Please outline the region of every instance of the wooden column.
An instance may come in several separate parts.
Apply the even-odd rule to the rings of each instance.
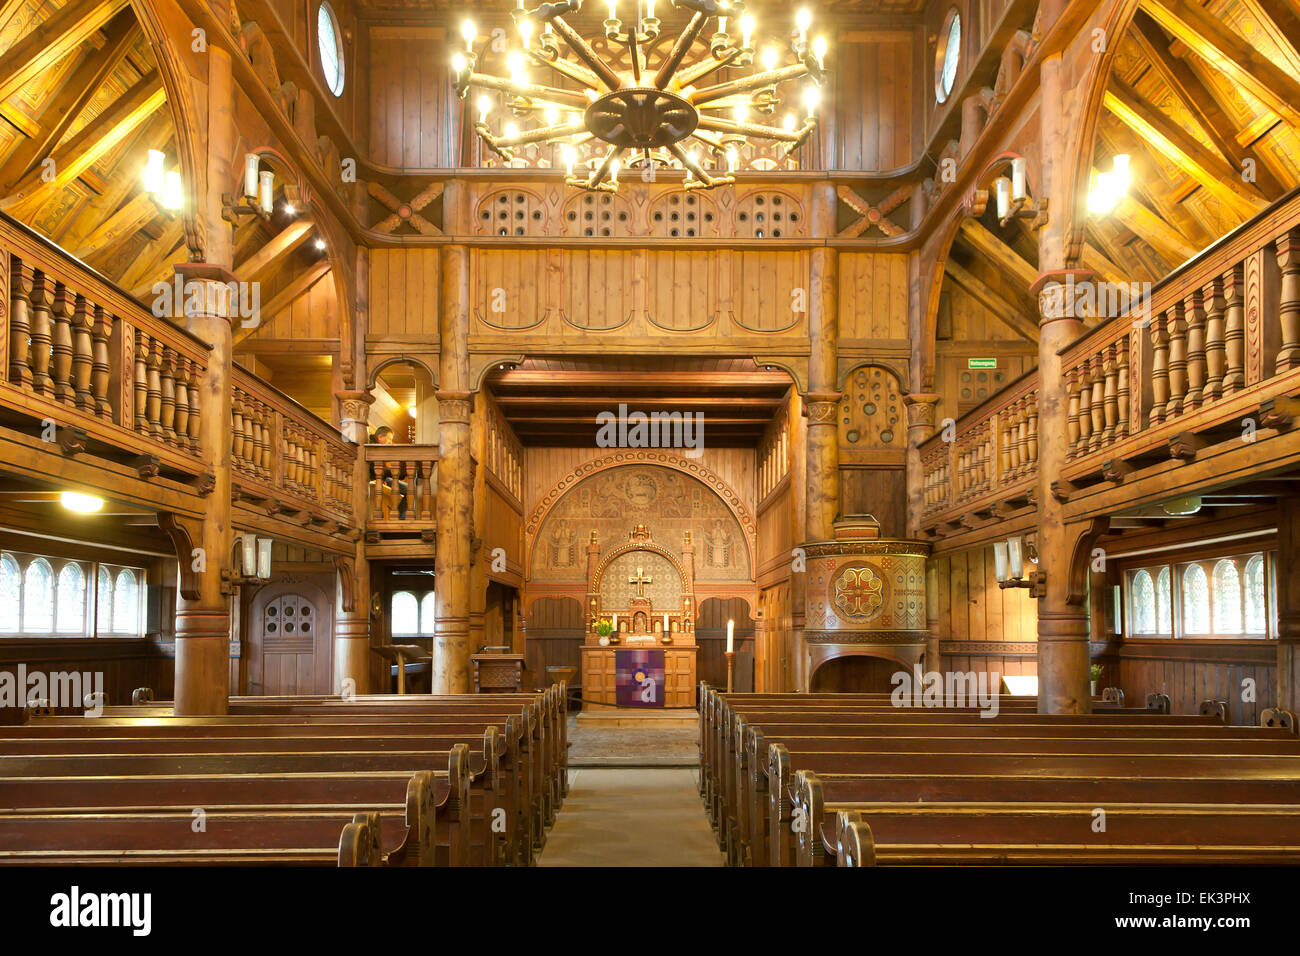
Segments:
[[[1086,713],[1090,712],[1088,621],[1086,607],[1071,603],[1069,579],[1077,530],[1065,526],[1063,504],[1053,496],[1051,486],[1061,473],[1068,454],[1069,403],[1059,351],[1085,331],[1083,324],[1066,301],[1063,285],[1072,275],[1076,283],[1094,281],[1094,274],[1085,270],[1067,271],[1065,221],[1072,202],[1068,157],[1073,146],[1074,130],[1063,120],[1066,114],[1061,79],[1061,56],[1048,57],[1041,66],[1043,166],[1043,178],[1050,200],[1051,217],[1039,234],[1040,277],[1032,290],[1040,299],[1038,463],[1039,571],[1045,575],[1047,594],[1038,601],[1038,710],[1043,713]]]
[[[373,692],[371,684],[372,663],[370,645],[370,572],[363,535],[357,533],[353,555],[336,559],[337,585],[334,641],[333,692],[363,694]],[[374,396],[365,391],[342,391],[335,394],[340,404],[340,430],[345,438],[359,447],[367,443],[369,408]],[[353,475],[352,512],[358,529],[364,522],[368,502],[369,476],[364,456],[358,453]]]
[[[1300,497],[1279,498],[1276,586],[1278,609],[1277,686],[1277,706],[1294,713],[1300,713]]]
[[[472,517],[472,490],[470,424],[472,404],[467,351],[469,304],[469,254],[466,246],[446,246],[441,254],[442,288],[440,318],[440,379],[437,392],[439,419],[439,463],[437,468],[435,586],[438,614],[433,650],[432,689],[434,694],[468,693],[470,689],[469,659],[470,647],[469,623]]]
[[[195,384],[200,394],[199,454],[213,478],[211,493],[206,497],[203,519],[185,523],[185,536],[178,537],[177,559],[194,570],[192,587],[182,587],[177,594],[174,712],[177,716],[210,716],[227,714],[229,678],[230,600],[222,572],[230,567],[232,559],[230,431],[232,402],[233,356],[227,283],[235,277],[219,267],[196,262],[176,266],[186,286],[184,328],[210,345],[206,375]],[[202,299],[202,308],[190,311]]]
[[[930,393],[917,393],[904,396],[908,425],[906,471],[907,505],[907,523],[908,533],[912,538],[919,535],[924,505],[924,478],[919,447],[933,435],[937,403],[941,396]]]

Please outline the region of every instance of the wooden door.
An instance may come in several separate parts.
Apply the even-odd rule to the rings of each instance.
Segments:
[[[321,588],[304,582],[272,584],[253,597],[250,619],[249,693],[255,695],[326,694],[332,692],[332,629],[333,607]]]

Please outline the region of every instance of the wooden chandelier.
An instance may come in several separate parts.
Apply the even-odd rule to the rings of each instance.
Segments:
[[[654,16],[656,0],[635,0],[635,18],[626,25],[617,16],[618,0],[607,0],[610,15],[603,23],[607,43],[623,52],[629,68],[619,71],[563,18],[581,9],[582,0],[558,0],[527,11],[521,6],[512,13],[521,47],[506,53],[507,77],[477,72],[476,26],[466,19],[460,31],[467,49],[452,56],[456,93],[464,99],[472,88],[484,91],[476,105],[480,116],[474,127],[485,145],[508,163],[522,147],[552,143],[566,170],[566,183],[590,190],[617,191],[620,168],[639,169],[648,180],[659,167],[686,171],[685,189],[712,188],[733,182],[745,147],[758,142],[777,145],[783,161],[816,129],[826,47],[823,36],[809,40],[810,13],[800,9],[790,40],[793,62],[772,43],[759,54],[760,67],[748,72],[755,59],[753,17],[744,12],[743,0],[672,0],[674,7],[690,11],[692,17],[652,70],[649,60],[661,46],[661,22]],[[807,76],[800,98],[804,120],[787,110],[780,125],[749,118],[775,116],[782,102],[779,89]],[[530,63],[546,66],[558,74],[565,88],[531,83],[527,70]],[[485,91],[499,92],[511,117],[497,134],[488,123],[494,103]],[[685,65],[710,20],[716,21],[707,52]],[[703,78],[723,69],[742,74],[708,86],[696,86]],[[583,174],[577,174],[579,145],[596,146]],[[741,35],[737,44],[727,31],[728,19],[734,19]],[[519,122],[532,119],[540,124],[522,131]],[[712,159],[708,169],[698,146]]]

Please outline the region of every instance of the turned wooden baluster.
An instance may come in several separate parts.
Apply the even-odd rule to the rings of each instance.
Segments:
[[[420,521],[427,522],[432,521],[432,506],[434,498],[433,471],[434,465],[432,461],[424,460],[419,463],[423,492],[420,503]]]
[[[170,348],[164,348],[161,355],[160,378],[160,402],[159,425],[163,440],[170,445],[176,445],[176,436],[174,428],[175,408],[175,383],[177,354]]]
[[[72,377],[73,349],[72,319],[76,306],[76,295],[59,283],[54,294],[51,305],[52,329],[51,366],[54,394],[57,400],[69,404],[75,404],[75,389]]]
[[[1203,289],[1203,304],[1206,317],[1206,353],[1207,377],[1204,392],[1206,402],[1217,400],[1223,395],[1223,381],[1226,369],[1225,324],[1226,305],[1222,277],[1214,277]]]
[[[1276,241],[1277,259],[1281,274],[1280,307],[1281,346],[1276,357],[1276,372],[1280,374],[1300,365],[1300,229],[1292,229]]]
[[[1167,310],[1165,326],[1169,344],[1169,398],[1166,407],[1166,417],[1172,418],[1191,408],[1184,405],[1187,392],[1188,374],[1187,341],[1182,302],[1176,302]]]
[[[196,363],[191,362],[190,368],[188,398],[189,411],[187,423],[188,439],[188,446],[191,453],[197,454],[199,449],[199,438],[202,421],[201,416],[200,379],[207,372]]]
[[[1104,445],[1105,409],[1105,377],[1103,352],[1097,352],[1091,358],[1091,371],[1092,393],[1090,408],[1092,423],[1090,450],[1096,450]]]
[[[1078,454],[1083,455],[1089,452],[1092,430],[1091,405],[1092,390],[1090,376],[1090,363],[1088,359],[1084,359],[1078,367],[1078,408],[1077,415],[1078,437]]]
[[[1239,264],[1224,275],[1224,294],[1226,303],[1225,330],[1226,367],[1223,384],[1224,394],[1229,395],[1242,388],[1245,384],[1244,369],[1245,330],[1244,321],[1244,266]]]
[[[1067,444],[1068,449],[1067,457],[1075,457],[1079,452],[1081,437],[1080,415],[1081,397],[1080,375],[1078,368],[1071,368],[1066,373],[1066,387],[1068,399]]]
[[[1183,405],[1183,411],[1195,410],[1200,407],[1204,400],[1204,392],[1206,380],[1206,348],[1205,344],[1206,332],[1206,316],[1201,304],[1201,296],[1196,292],[1192,292],[1183,301],[1183,314],[1187,329],[1187,391]]]
[[[163,347],[159,340],[151,339],[147,359],[147,405],[146,414],[149,434],[156,440],[162,440],[163,434],[160,420],[162,395],[161,380],[161,370]]]
[[[190,377],[192,373],[192,361],[186,357],[178,355],[176,370],[174,414],[174,432],[177,445],[183,449],[188,449],[188,422],[189,414],[188,397]]]
[[[1027,412],[1026,437],[1026,447],[1028,467],[1032,471],[1036,471],[1038,459],[1038,415],[1037,392],[1030,395]]]
[[[32,372],[29,359],[31,310],[32,306],[31,296],[35,286],[35,274],[31,267],[15,256],[11,259],[10,280],[9,354],[8,376],[11,383],[29,389],[32,384]]]
[[[91,389],[93,362],[93,347],[92,334],[94,319],[94,306],[81,296],[77,296],[72,321],[72,367],[71,376],[73,392],[73,399],[78,409],[89,414],[94,414],[95,404]]]
[[[384,462],[375,460],[371,465],[372,479],[370,483],[371,512],[373,520],[384,520],[384,487],[383,480]]]
[[[1126,334],[1117,341],[1116,348],[1117,380],[1116,385],[1116,410],[1117,414],[1116,437],[1122,438],[1130,434],[1130,365],[1129,338]]]
[[[30,322],[30,362],[32,374],[32,387],[40,394],[53,396],[53,381],[49,373],[51,358],[52,332],[51,313],[55,290],[54,281],[38,271],[34,279],[30,296],[31,305]]]
[[[1166,319],[1164,314],[1153,316],[1150,333],[1152,345],[1152,358],[1151,377],[1153,402],[1150,414],[1151,424],[1159,424],[1165,420],[1169,397],[1168,350],[1168,338],[1165,327]]]
[[[245,405],[244,394],[237,389],[232,392],[231,452],[234,468],[244,468],[247,463],[244,451],[244,425]]]
[[[1118,412],[1118,381],[1117,344],[1113,343],[1105,348],[1101,355],[1104,380],[1103,397],[1104,427],[1101,443],[1106,446],[1117,438]]]
[[[148,381],[148,371],[147,364],[149,349],[149,339],[142,330],[136,329],[134,337],[134,375],[133,379],[134,397],[134,429],[141,434],[148,434],[147,403]]]
[[[264,403],[256,402],[257,416],[254,422],[253,432],[259,472],[263,477],[269,480],[273,473],[274,466],[273,457],[273,440],[272,427],[270,419],[270,409]]]
[[[118,402],[109,398],[109,386],[111,379],[109,352],[114,318],[99,306],[95,306],[93,314],[92,335],[92,352],[91,387],[95,413],[100,417],[111,420],[114,412],[113,406]],[[131,413],[125,410],[122,418],[129,418]],[[128,374],[129,370],[123,368],[122,372],[124,377]]]
[[[1015,443],[1011,436],[1014,425],[1014,404],[1003,410],[998,416],[999,430],[1001,438],[1000,446],[999,467],[1004,480],[1010,477],[1015,467],[1014,453],[1015,449]]]

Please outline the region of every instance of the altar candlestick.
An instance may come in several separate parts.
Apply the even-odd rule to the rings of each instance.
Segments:
[[[664,633],[669,633],[669,616],[666,612],[663,617],[663,627]]]
[[[617,631],[618,622],[618,618],[616,613],[612,615],[612,619],[611,623],[614,631]]]
[[[729,620],[727,626],[727,640],[726,651],[731,654],[734,650],[733,644],[734,626],[734,620]]]

